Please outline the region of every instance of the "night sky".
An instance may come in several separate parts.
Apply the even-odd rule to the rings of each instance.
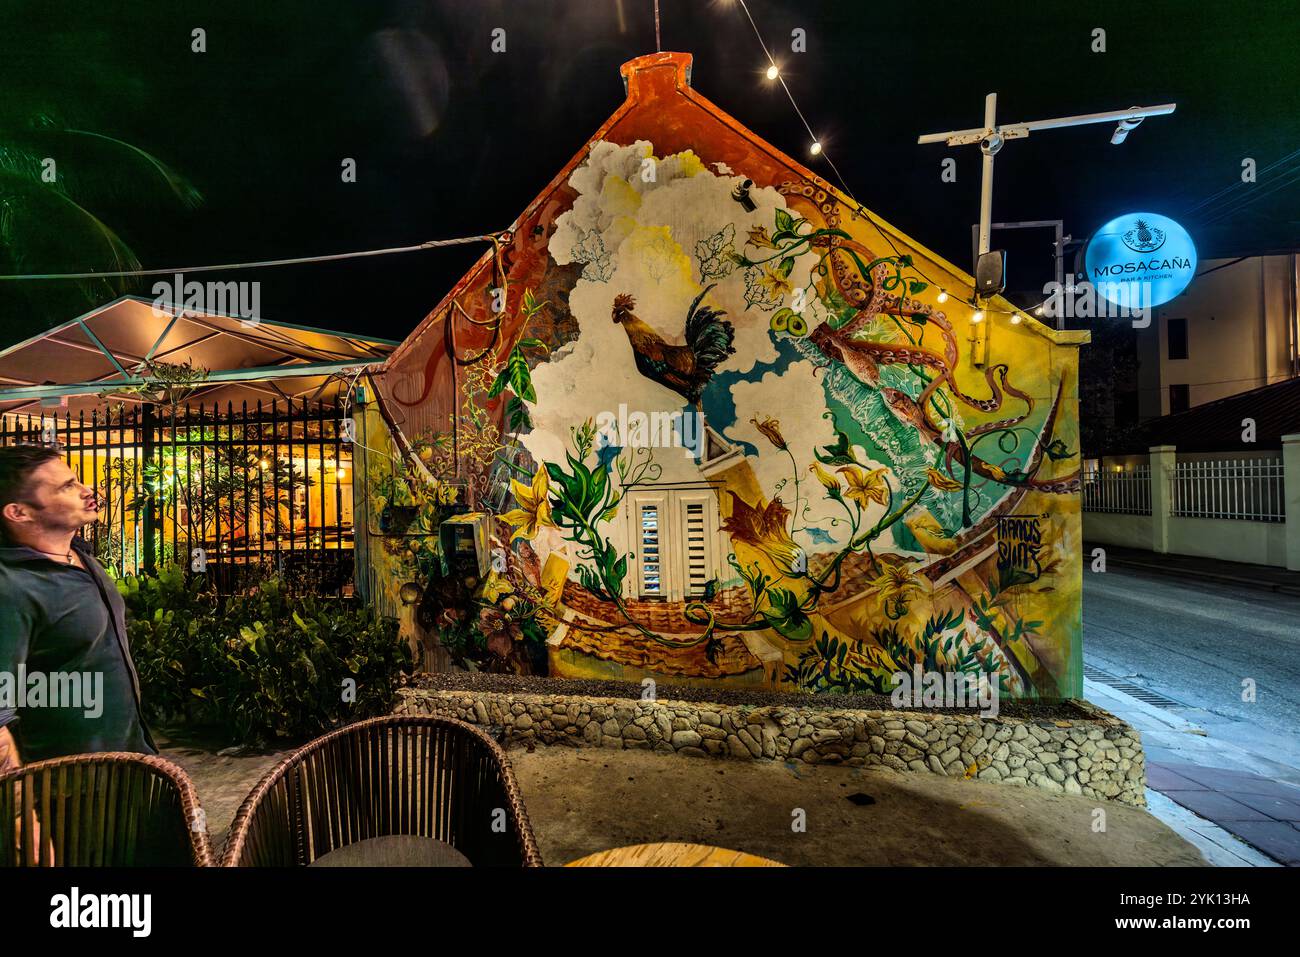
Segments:
[[[63,166],[96,187],[87,207],[119,233],[147,268],[289,257],[404,244],[504,229],[623,100],[618,64],[655,49],[651,0],[189,1],[61,4],[47,0],[3,0],[0,33],[0,138],[42,114],[129,142],[168,163],[203,195],[198,208],[185,210],[119,153],[70,154]],[[1176,101],[1176,115],[1148,120],[1119,147],[1109,145],[1110,125],[1043,133],[1009,143],[997,160],[994,220],[1064,219],[1066,231],[1080,239],[1116,214],[1145,209],[1184,219],[1205,258],[1293,248],[1300,238],[1300,152],[1300,91],[1300,7],[1297,3],[1099,2],[877,3],[750,0],[751,10],[801,106],[859,201],[963,267],[968,265],[979,191],[979,150],[916,145],[918,134],[980,125],[984,93],[998,91],[1000,120],[1015,121]],[[482,251],[466,247],[351,263],[302,266],[207,278],[261,279],[263,317],[401,339]],[[834,181],[824,161],[807,157],[807,136],[778,85],[762,79],[767,61],[735,0],[662,0],[663,48],[694,53],[693,86],[757,133]],[[77,315],[90,305],[81,289],[0,282],[0,342],[12,342]],[[1038,245],[1014,245],[1012,285],[1037,285],[1050,267],[1045,235]],[[101,266],[46,240],[29,253],[28,270],[65,271]],[[941,160],[950,154],[958,161],[958,182],[941,183]],[[1244,157],[1261,170],[1257,185],[1239,186]],[[790,54],[790,30],[806,29],[808,53]],[[357,159],[358,182],[340,182],[342,158]],[[490,52],[492,28],[507,30],[507,53]],[[194,27],[207,30],[207,53],[190,52]],[[1106,28],[1107,53],[1090,52],[1094,27]],[[1191,213],[1196,204],[1227,188],[1218,204]]]

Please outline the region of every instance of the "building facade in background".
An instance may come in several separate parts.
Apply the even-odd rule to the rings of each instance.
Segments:
[[[1205,261],[1197,277],[1184,293],[1156,310],[1150,327],[1137,331],[1137,416],[1143,421],[1179,412],[1300,375],[1300,318],[1297,314],[1297,266],[1300,254],[1293,253]]]

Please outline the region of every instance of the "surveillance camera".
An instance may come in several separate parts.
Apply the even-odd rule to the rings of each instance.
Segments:
[[[999,151],[1003,144],[1003,137],[999,134],[995,133],[984,137],[980,140],[980,147],[982,152],[988,155],[994,155]]]

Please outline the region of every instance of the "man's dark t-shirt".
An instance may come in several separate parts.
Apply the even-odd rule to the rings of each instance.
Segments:
[[[75,540],[73,545],[86,569],[61,563],[28,547],[0,547],[0,682],[9,681],[8,689],[16,694],[21,664],[30,690],[32,674],[44,675],[48,699],[40,706],[16,707],[0,693],[0,725],[11,730],[24,763],[71,754],[110,751],[158,753],[141,715],[139,683],[127,640],[124,603],[113,582],[85,547]],[[83,685],[102,674],[95,717],[87,717],[87,702],[51,701],[57,675],[83,674]]]

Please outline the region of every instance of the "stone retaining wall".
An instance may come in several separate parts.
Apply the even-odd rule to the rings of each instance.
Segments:
[[[504,729],[505,740],[591,747],[650,749],[687,755],[887,767],[1035,787],[1053,793],[1071,793],[1145,807],[1145,762],[1138,732],[1119,719],[1089,705],[1080,705],[1089,718],[1047,721],[933,712],[841,710],[779,706],[733,706],[665,700],[642,701],[620,698],[427,690],[402,688],[397,713],[438,715]]]

